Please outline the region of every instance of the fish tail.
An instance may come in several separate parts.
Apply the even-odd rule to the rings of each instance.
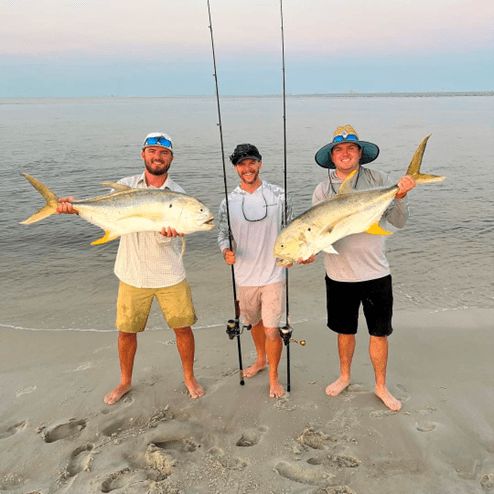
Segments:
[[[29,218],[20,224],[28,224],[36,222],[41,220],[55,213],[56,209],[58,205],[58,197],[46,186],[31,176],[27,174],[22,174],[40,194],[44,197],[46,201],[46,205]]]
[[[441,181],[445,179],[445,176],[440,176],[428,174],[424,174],[420,172],[420,168],[422,164],[423,157],[428,139],[430,138],[431,134],[429,134],[423,138],[423,139],[415,152],[407,171],[408,176],[409,175],[413,177],[416,183],[428,183]]]

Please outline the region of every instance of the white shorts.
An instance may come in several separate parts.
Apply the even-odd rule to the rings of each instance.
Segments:
[[[239,286],[237,292],[240,305],[240,312],[246,324],[256,325],[262,319],[264,328],[278,328],[282,316],[284,311],[284,303],[285,281],[263,286]]]

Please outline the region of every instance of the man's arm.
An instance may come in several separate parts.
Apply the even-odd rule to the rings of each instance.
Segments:
[[[415,187],[416,184],[412,177],[405,175],[397,183],[399,190],[394,200],[386,211],[383,216],[385,220],[395,227],[400,229],[404,227],[409,217],[409,212],[407,192]],[[385,185],[387,186],[393,184],[390,178],[388,176]]]

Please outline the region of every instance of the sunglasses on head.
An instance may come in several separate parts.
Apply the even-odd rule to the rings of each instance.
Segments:
[[[358,138],[356,135],[352,134],[349,134],[344,137],[340,135],[335,137],[334,136],[333,142],[340,142],[350,140],[358,140]]]
[[[147,146],[160,145],[164,147],[171,148],[171,141],[162,136],[157,136],[159,137],[151,137],[147,138],[145,142],[145,146]]]

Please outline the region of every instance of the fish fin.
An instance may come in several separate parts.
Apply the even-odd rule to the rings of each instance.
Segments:
[[[338,253],[331,244],[321,249],[321,250],[329,254],[338,254]]]
[[[22,174],[40,194],[44,197],[46,201],[46,205],[33,215],[29,218],[20,224],[28,224],[36,222],[41,220],[55,213],[56,209],[58,205],[58,197],[46,186],[37,180],[33,177],[27,174]]]
[[[350,193],[354,191],[354,181],[356,173],[356,169],[348,175],[340,186],[338,191],[338,195],[341,195]]]
[[[186,240],[184,235],[182,238],[182,247],[181,251],[180,258],[182,258],[185,252],[186,248]]]
[[[365,232],[370,234],[379,235],[390,235],[393,233],[383,229],[378,223],[375,223],[369,227]]]
[[[434,175],[420,173],[420,168],[422,163],[423,157],[428,139],[430,138],[431,134],[429,134],[423,138],[423,139],[415,152],[407,171],[408,175],[412,176],[416,183],[428,183],[442,181],[447,177]]]
[[[105,230],[105,235],[101,238],[95,241],[91,242],[91,245],[98,245],[106,243],[111,241],[119,237],[121,235],[112,232],[109,230]]]
[[[99,184],[104,187],[108,187],[114,189],[115,192],[130,190],[133,188],[124,184],[109,182],[103,182]]]

